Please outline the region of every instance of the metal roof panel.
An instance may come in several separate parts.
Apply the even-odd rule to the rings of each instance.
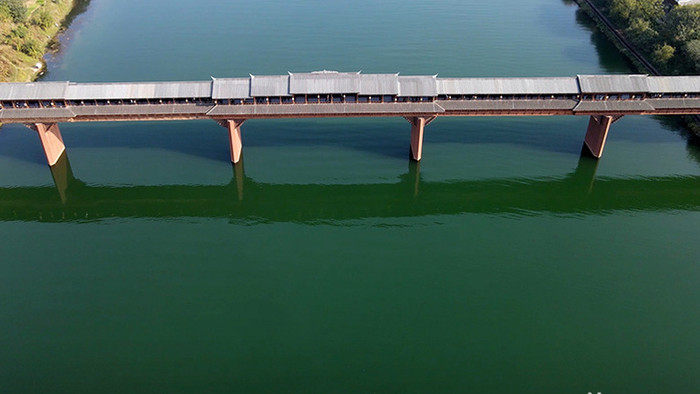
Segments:
[[[331,71],[320,71],[322,72],[302,73],[289,73],[289,92],[292,94],[352,94],[359,93],[360,89],[360,84],[359,73],[342,73]]]
[[[452,79],[437,79],[438,94],[445,95],[518,95],[533,94],[537,95],[546,94],[579,94],[579,89],[576,77],[564,77],[562,78],[474,78]]]
[[[175,98],[200,98],[204,97],[209,98],[211,94],[211,82],[166,82],[144,83],[71,83],[67,86],[65,98],[69,100],[93,100],[126,99],[152,99]]]
[[[461,100],[457,101],[438,101],[437,103],[447,111],[490,111],[488,110],[501,111],[505,110],[514,111],[528,111],[563,110],[572,110],[578,104],[578,100]]]
[[[289,96],[289,76],[255,76],[251,75],[250,84],[250,95],[254,97],[266,97]]]
[[[399,95],[399,83],[398,74],[360,74],[359,79],[359,95]]]
[[[347,104],[323,104],[287,105],[260,105],[216,106],[207,114],[213,116],[252,116],[265,117],[270,116],[293,117],[297,116],[304,117],[314,117],[323,116],[327,117],[342,116],[384,115],[389,116],[395,116],[407,114],[432,114],[443,113],[444,109],[434,103],[361,103]]]
[[[0,83],[0,100],[5,100],[9,101],[18,100],[60,100],[64,99],[66,88],[69,82],[33,82],[29,83]]]
[[[649,91],[649,87],[646,75],[579,75],[578,80],[582,93],[644,93]]]
[[[647,101],[633,100],[608,100],[606,101],[582,101],[574,108],[574,112],[621,112],[649,112],[655,110]]]
[[[430,97],[437,96],[437,80],[435,76],[398,76],[399,88],[399,96],[408,97]]]
[[[694,109],[700,108],[700,99],[646,99],[655,109]]]
[[[700,92],[700,76],[673,76],[651,77],[651,76],[647,78],[649,87],[649,93],[695,93]]]
[[[250,92],[250,78],[227,78],[221,79],[217,78],[213,80],[212,91],[212,99],[243,99],[251,97]]]

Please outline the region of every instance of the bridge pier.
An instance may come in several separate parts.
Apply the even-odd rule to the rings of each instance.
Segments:
[[[412,127],[411,130],[411,152],[413,160],[420,161],[422,157],[422,148],[423,142],[424,128],[438,116],[430,116],[428,117],[404,117],[408,120]]]
[[[229,134],[229,138],[231,158],[232,163],[236,164],[240,161],[242,150],[241,127],[245,120],[246,119],[236,119],[232,120],[228,120],[218,121],[220,125],[228,129]]]
[[[584,147],[590,155],[596,158],[601,158],[611,124],[616,120],[612,116],[602,115],[600,116],[591,116],[589,122],[584,142]]]
[[[38,134],[49,166],[54,166],[65,151],[65,146],[57,123],[34,123],[26,125],[36,131]]]

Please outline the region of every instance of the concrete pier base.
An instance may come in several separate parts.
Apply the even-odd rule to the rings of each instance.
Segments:
[[[596,158],[601,158],[610,127],[614,120],[612,116],[607,116],[591,116],[589,122],[584,142],[584,151]]]
[[[65,151],[65,146],[57,123],[34,123],[26,125],[38,133],[49,166],[54,166]]]
[[[422,157],[422,150],[424,130],[425,126],[426,126],[436,118],[436,116],[431,116],[429,117],[406,117],[406,118],[412,126],[411,131],[411,153],[413,160],[420,161]]]
[[[229,138],[231,157],[231,161],[235,164],[239,162],[241,158],[242,150],[241,127],[245,120],[246,119],[235,119],[233,120],[218,121],[222,126],[227,128],[229,133]]]

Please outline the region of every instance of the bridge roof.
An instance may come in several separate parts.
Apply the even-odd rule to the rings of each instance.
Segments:
[[[646,75],[579,75],[578,78],[582,94],[583,93],[644,93],[649,91]]]
[[[65,96],[66,88],[69,82],[35,82],[33,83],[0,83],[0,100],[62,100]]]
[[[215,78],[212,83],[212,99],[243,99],[251,97],[250,92],[250,78]]]
[[[250,95],[254,97],[266,97],[285,96],[289,96],[289,75],[269,76],[258,76],[250,75]]]
[[[437,80],[436,76],[398,76],[399,88],[399,96],[414,97],[429,96],[427,97],[437,96]]]
[[[70,100],[77,100],[92,99],[96,100],[107,99],[149,99],[182,98],[210,97],[211,93],[211,82],[164,82],[142,83],[70,83],[67,87],[65,94],[65,99]]]
[[[359,93],[361,95],[399,95],[399,81],[398,74],[360,74],[359,77],[360,84]]]
[[[457,95],[515,95],[538,94],[579,94],[579,89],[576,77],[563,77],[561,78],[479,78],[457,79],[438,79],[438,94]]]
[[[326,70],[309,73],[289,73],[289,93],[294,94],[339,94],[350,93],[352,94],[360,92],[360,82],[359,73],[341,73],[334,71],[324,71]]]
[[[0,83],[0,100],[6,101],[41,100],[168,99],[185,98],[241,99],[253,97],[288,97],[294,94],[334,94],[391,95],[409,97],[433,97],[441,95],[553,95],[643,93],[700,93],[700,76],[682,76],[652,77],[644,75],[581,75],[577,77],[535,78],[438,78],[434,76],[401,76],[397,74],[362,74],[358,72],[346,73],[324,71],[308,73],[290,73],[286,75],[262,76],[251,76],[247,78],[215,78],[211,81],[179,82],[91,83],[49,82],[15,83]]]
[[[647,78],[650,93],[695,93],[700,92],[700,76],[685,76],[663,77],[653,77],[651,76]]]

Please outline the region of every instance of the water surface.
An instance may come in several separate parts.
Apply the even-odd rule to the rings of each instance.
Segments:
[[[61,124],[69,160],[49,172],[36,135],[21,126],[5,126],[0,135],[0,391],[10,393],[51,392],[276,392],[691,393],[699,391],[700,255],[696,232],[700,219],[700,151],[671,119],[627,117],[614,124],[602,161],[579,158],[587,120],[584,116],[543,118],[443,118],[427,127],[421,165],[408,163],[409,124],[401,119],[257,120],[244,124],[244,166],[231,168],[226,131],[211,121],[77,124]],[[77,18],[59,55],[49,62],[49,80],[97,81],[199,80],[327,69],[461,77],[510,76],[568,76],[601,73],[629,73],[634,71],[569,3],[549,0],[472,2],[367,1],[237,1],[93,0],[87,12]]]

